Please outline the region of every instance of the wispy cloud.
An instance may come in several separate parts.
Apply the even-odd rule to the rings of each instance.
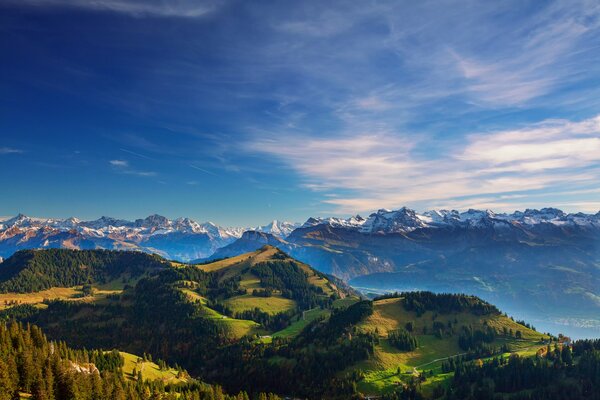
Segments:
[[[600,180],[600,116],[579,122],[551,120],[514,130],[491,132],[469,136],[465,144],[452,149],[444,156],[432,158],[422,156],[421,150],[431,144],[425,139],[416,142],[413,136],[384,133],[379,135],[360,134],[344,137],[324,139],[282,135],[266,140],[257,139],[248,145],[255,151],[269,154],[281,160],[295,170],[304,180],[304,186],[312,190],[337,193],[337,196],[324,196],[323,202],[335,206],[335,211],[342,214],[370,210],[380,207],[396,207],[407,204],[424,208],[433,207],[469,208],[495,205],[497,209],[528,203],[530,193],[549,190],[563,194],[592,185],[598,187]],[[595,190],[587,190],[591,199]],[[586,198],[583,190],[579,197]],[[521,193],[513,197],[507,195]]]
[[[23,153],[23,151],[19,149],[8,147],[0,147],[0,155],[5,154],[19,154]]]
[[[110,160],[109,163],[113,168],[116,172],[129,175],[133,175],[143,177],[152,177],[157,176],[157,173],[152,171],[143,171],[131,168],[128,161],[124,160],[114,159],[116,160]]]
[[[191,18],[200,17],[210,12],[216,8],[219,2],[214,1],[198,1],[192,0],[174,1],[140,0],[21,0],[15,3],[41,7],[71,7],[103,11],[109,11],[127,14],[138,17],[149,16],[178,17],[186,17]]]
[[[206,169],[200,167],[194,164],[189,164],[190,167],[194,169],[210,175],[217,176],[219,176],[213,172]]]
[[[123,168],[128,167],[129,165],[128,161],[122,160],[110,160],[109,163],[113,166]]]
[[[152,160],[152,158],[137,152],[132,151],[127,149],[121,148],[119,150],[126,153],[137,156],[138,157],[150,160]]]

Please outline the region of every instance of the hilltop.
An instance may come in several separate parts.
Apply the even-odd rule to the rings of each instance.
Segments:
[[[535,354],[539,349],[544,348],[549,336],[535,331],[532,327],[522,322],[516,322],[502,313],[494,306],[474,296],[458,295],[438,295],[426,292],[411,292],[385,296],[375,299],[373,303],[373,313],[356,324],[357,331],[373,333],[377,339],[372,356],[351,369],[359,369],[364,373],[364,377],[359,383],[359,389],[365,393],[379,394],[391,391],[396,385],[409,383],[415,376],[434,374],[435,378],[423,384],[424,389],[428,390],[447,379],[442,369],[442,364],[447,360],[459,358],[473,360],[491,357],[497,355],[520,354]]]

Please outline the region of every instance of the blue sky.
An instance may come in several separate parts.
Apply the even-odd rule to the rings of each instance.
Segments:
[[[96,218],[105,215],[133,219],[153,213],[214,221],[224,225],[254,225],[275,218],[301,221],[312,215],[346,215],[406,205],[421,210],[432,208],[488,208],[506,210],[555,206],[571,211],[600,211],[600,4],[596,1],[528,2],[449,1],[273,2],[258,1],[4,0],[0,6],[0,166],[0,216],[21,212],[36,216]]]

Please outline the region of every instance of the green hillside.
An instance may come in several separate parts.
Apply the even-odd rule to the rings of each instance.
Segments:
[[[435,374],[434,378],[421,385],[425,388],[442,383],[450,376],[442,373],[441,366],[444,361],[457,355],[468,356],[473,359],[487,358],[501,354],[535,354],[537,350],[544,347],[549,337],[514,321],[493,308],[488,311],[473,309],[474,305],[466,305],[460,309],[444,310],[434,306],[416,309],[407,306],[406,296],[412,297],[411,293],[373,301],[373,314],[356,325],[357,330],[371,333],[377,336],[378,342],[374,347],[372,357],[350,368],[350,370],[360,370],[365,374],[358,386],[359,390],[367,394],[379,394],[391,391],[399,385],[406,384],[420,374]],[[415,349],[401,349],[391,343],[390,336],[397,332],[409,332],[416,340],[419,346]],[[460,344],[460,338],[466,330],[473,332],[494,332],[490,337],[473,344],[470,348]],[[484,302],[474,297],[475,304]]]
[[[271,246],[265,246],[257,251],[239,256],[195,266],[200,270],[210,274],[213,286],[200,295],[197,282],[186,282],[183,289],[189,297],[202,305],[201,312],[214,319],[224,326],[236,337],[252,334],[267,335],[286,328],[290,325],[295,325],[286,336],[292,336],[300,332],[298,321],[307,321],[303,316],[305,311],[313,308],[324,309],[331,307],[334,301],[345,297],[349,294],[326,276],[291,258],[286,254]]]
[[[190,302],[197,305],[199,315],[211,320],[233,338],[256,334],[265,335],[285,328],[306,310],[316,307],[329,307],[334,300],[344,297],[347,293],[324,275],[295,260],[273,247],[267,246],[254,252],[237,257],[194,266],[167,261],[157,256],[136,252],[126,252],[99,250],[81,251],[58,249],[22,251],[3,262],[0,277],[0,308],[9,308],[14,305],[30,304],[43,309],[49,301],[73,301],[99,304],[107,301],[107,296],[122,294],[127,285],[134,286],[141,278],[153,276],[167,269],[174,269],[188,275],[190,270],[198,270],[202,275],[201,279],[173,279],[172,285],[183,293]]]
[[[563,383],[584,375],[578,368],[591,368],[595,361],[585,359],[596,347],[585,344],[572,354],[567,339],[558,340],[539,333],[523,322],[513,321],[494,306],[474,296],[417,292],[386,295],[372,301],[362,299],[335,279],[316,271],[275,248],[268,246],[251,253],[207,264],[187,265],[145,255],[149,264],[133,264],[128,253],[114,252],[101,261],[103,254],[82,255],[91,258],[84,263],[80,252],[60,253],[61,264],[46,254],[33,257],[35,264],[25,263],[19,271],[57,270],[64,264],[66,274],[75,269],[91,271],[91,283],[64,287],[54,286],[39,292],[4,293],[0,319],[17,319],[38,325],[54,340],[63,340],[77,348],[118,348],[123,360],[122,371],[127,380],[147,381],[157,385],[186,385],[193,381],[181,371],[183,367],[193,376],[205,381],[222,385],[231,393],[242,391],[279,393],[298,398],[319,399],[346,399],[374,396],[387,400],[427,398],[495,398],[470,396],[489,380],[511,393],[535,393],[542,388],[526,381],[511,386],[505,383],[514,378],[495,378],[522,369],[544,381],[546,375],[555,377],[549,384],[555,393],[554,382]],[[19,287],[24,291],[32,274],[16,272],[0,284],[20,282]],[[69,284],[73,282],[62,278],[56,283]],[[595,387],[591,380],[585,388]],[[165,363],[182,367],[168,368]]]
[[[25,293],[41,291],[56,287],[64,287],[68,288],[89,283],[105,284],[115,280],[128,281],[160,269],[166,268],[169,264],[160,257],[139,252],[95,250],[46,249],[48,250],[27,250],[19,251],[3,262],[0,271],[0,292],[10,292]]]

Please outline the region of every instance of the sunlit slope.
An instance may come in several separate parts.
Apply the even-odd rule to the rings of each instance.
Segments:
[[[403,297],[374,300],[373,313],[356,325],[356,329],[374,333],[379,339],[379,343],[374,346],[373,353],[370,358],[354,366],[349,370],[359,370],[364,372],[364,378],[359,384],[359,389],[366,394],[377,394],[390,391],[396,386],[407,382],[417,374],[425,373],[429,378],[422,386],[439,384],[450,376],[441,372],[441,363],[450,358],[469,354],[468,350],[460,346],[459,337],[462,330],[466,328],[476,331],[491,331],[495,332],[494,339],[484,345],[495,349],[494,356],[507,352],[517,352],[521,354],[533,354],[544,345],[547,336],[514,321],[500,312],[493,312],[482,314],[473,312],[467,308],[458,312],[445,312],[437,310],[428,310],[421,312],[406,309]],[[405,331],[410,324],[411,334],[418,342],[418,348],[408,351],[399,349],[390,342],[389,333],[401,330]],[[483,356],[474,358],[486,358]]]
[[[285,253],[272,246],[265,246],[257,251],[209,263],[194,265],[199,269],[210,274],[220,286],[234,285],[237,289],[231,293],[213,295],[210,299],[197,293],[193,288],[193,284],[187,282],[184,290],[190,300],[196,302],[201,308],[200,312],[208,318],[212,318],[228,328],[235,337],[251,334],[269,335],[273,332],[251,319],[257,312],[275,316],[282,313],[291,316],[291,325],[280,337],[291,337],[296,335],[317,315],[329,315],[326,310],[311,309],[311,305],[298,302],[292,292],[298,289],[298,285],[312,290],[320,300],[334,299],[343,299],[348,293],[337,285],[331,278],[290,257]],[[243,315],[245,318],[237,318],[232,316]],[[227,312],[223,310],[219,307],[227,307]],[[286,277],[293,281],[285,280]]]

